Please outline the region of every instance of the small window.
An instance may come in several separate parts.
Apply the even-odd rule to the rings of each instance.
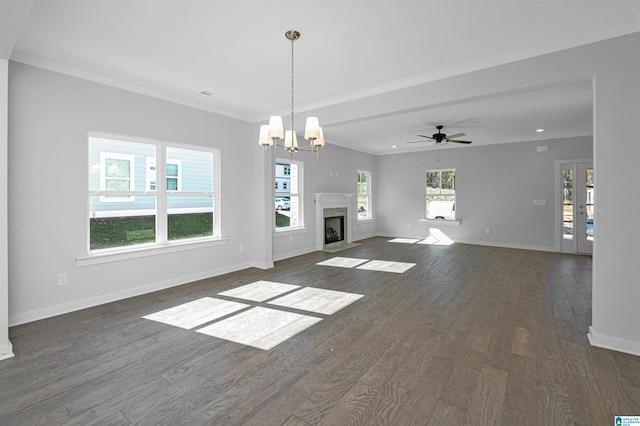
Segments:
[[[107,192],[127,192],[132,191],[135,187],[135,182],[134,155],[124,153],[106,152],[100,152],[100,190]],[[101,202],[135,202],[135,196],[106,195],[101,197]]]
[[[371,209],[371,172],[367,171],[359,170],[357,174],[357,216],[358,220],[370,219],[372,218]]]
[[[276,187],[275,196],[275,230],[281,230],[293,228],[303,227],[302,192],[303,163],[298,161],[286,160],[277,159],[275,166]]]
[[[426,209],[426,219],[456,220],[455,174],[455,169],[447,170],[431,170],[426,172],[426,201],[425,205]]]

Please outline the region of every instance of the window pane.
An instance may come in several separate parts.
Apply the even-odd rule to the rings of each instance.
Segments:
[[[178,164],[170,164],[168,163],[167,165],[166,176],[171,177],[177,177],[178,175]]]
[[[440,172],[426,172],[426,190],[427,194],[440,194]]]
[[[290,199],[290,225],[291,227],[295,227],[299,226],[299,197],[297,196],[291,196]],[[293,173],[293,166],[292,168],[292,175]]]
[[[156,196],[141,196],[135,197],[135,202],[110,202],[106,203],[101,201],[101,196],[90,196],[90,249],[94,250],[135,245],[155,242],[156,238],[155,230],[156,214]]]
[[[455,189],[455,171],[452,170],[448,171],[441,171],[442,192],[448,194],[454,193]]]
[[[130,191],[130,180],[105,179],[105,191]]]
[[[209,236],[213,235],[214,224],[213,205],[213,197],[209,196],[167,196],[168,208],[168,240],[173,240]]]
[[[367,218],[368,216],[368,197],[366,196],[362,196],[358,195],[358,206],[357,210],[358,212],[358,216],[361,218]]]
[[[130,178],[130,167],[131,163],[129,160],[121,159],[107,158],[105,161],[105,177]]]
[[[574,229],[573,218],[574,214],[573,199],[573,169],[565,169],[563,172],[563,238],[569,240],[573,239]]]
[[[283,197],[279,195],[275,197],[275,220],[276,228],[282,228],[291,226],[290,217],[291,213],[290,206],[290,197]]]
[[[167,178],[166,180],[166,184],[167,188],[166,189],[170,191],[174,191],[178,190],[178,179],[174,178]]]
[[[186,192],[212,192],[213,188],[213,152],[173,147],[167,147],[166,151],[167,165],[166,173],[167,177],[174,177],[176,181],[171,183],[174,188],[169,189],[169,179],[167,179],[167,190],[180,190]]]
[[[298,189],[298,165],[296,164],[291,164],[290,167],[290,191],[292,194],[296,194],[299,192]]]

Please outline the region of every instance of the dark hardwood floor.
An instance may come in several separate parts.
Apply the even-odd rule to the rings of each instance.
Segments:
[[[250,269],[11,328],[10,333],[16,357],[0,362],[0,425],[207,425],[349,425],[612,425],[614,415],[640,415],[640,358],[589,346],[586,335],[591,318],[591,257],[466,245],[439,246],[389,243],[388,237],[363,240],[363,245],[335,254],[316,252],[279,262],[273,270]],[[365,296],[332,315],[319,315],[323,320],[267,351],[141,318],[149,314],[207,296],[221,298],[217,293],[260,280],[357,293]],[[315,263],[337,256],[417,263],[404,274],[320,266]],[[267,306],[265,301],[251,306]]]

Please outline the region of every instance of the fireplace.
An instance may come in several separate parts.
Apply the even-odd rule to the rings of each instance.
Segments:
[[[344,230],[345,217],[344,215],[340,216],[324,217],[325,239],[324,244],[325,246],[329,244],[336,243],[344,241]]]
[[[317,250],[321,250],[332,249],[346,244],[351,243],[351,230],[350,217],[353,211],[352,202],[354,194],[334,193],[316,193],[316,246]]]

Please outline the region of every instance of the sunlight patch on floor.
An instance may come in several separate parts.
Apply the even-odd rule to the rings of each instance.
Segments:
[[[341,257],[336,257],[317,263],[317,265],[330,266],[348,268],[352,268],[375,271],[398,273],[403,273],[417,264],[413,263],[409,263],[378,260],[372,260]]]
[[[413,263],[409,263],[388,261],[378,260],[373,260],[369,262],[357,267],[357,269],[386,272],[399,273],[403,273],[411,268],[417,264]]]
[[[143,318],[182,328],[189,329],[212,323],[194,331],[207,335],[266,350],[270,349],[309,327],[321,321],[320,317],[284,311],[277,307],[291,308],[316,314],[332,315],[364,296],[359,294],[266,281],[259,281],[219,293],[222,296],[233,297],[253,304],[247,304],[207,297],[183,304],[148,315]],[[278,296],[282,296],[268,303],[275,306],[271,308],[255,306],[255,303],[263,302]]]
[[[368,259],[364,259],[341,257],[336,257],[317,263],[317,265],[326,266],[340,267],[347,268],[353,268],[359,265],[368,261]]]
[[[364,295],[311,287],[307,287],[289,294],[269,302],[269,304],[317,313],[321,314],[330,315],[347,306],[362,297]]]
[[[268,350],[322,320],[321,318],[261,307],[256,307],[198,330],[196,332],[261,349]]]
[[[387,242],[396,243],[413,244],[418,242],[422,240],[420,239],[400,238],[395,238]]]
[[[417,243],[419,244],[440,245],[448,246],[455,242],[449,238],[444,232],[437,228],[430,228],[430,232],[429,236],[425,239]]]
[[[143,317],[143,318],[186,329],[190,329],[248,307],[249,305],[235,302],[217,299],[209,297],[196,300],[161,311]]]
[[[260,281],[249,284],[233,289],[224,292],[218,293],[219,295],[243,299],[257,302],[261,302],[291,291],[300,287],[301,286],[265,281]]]

